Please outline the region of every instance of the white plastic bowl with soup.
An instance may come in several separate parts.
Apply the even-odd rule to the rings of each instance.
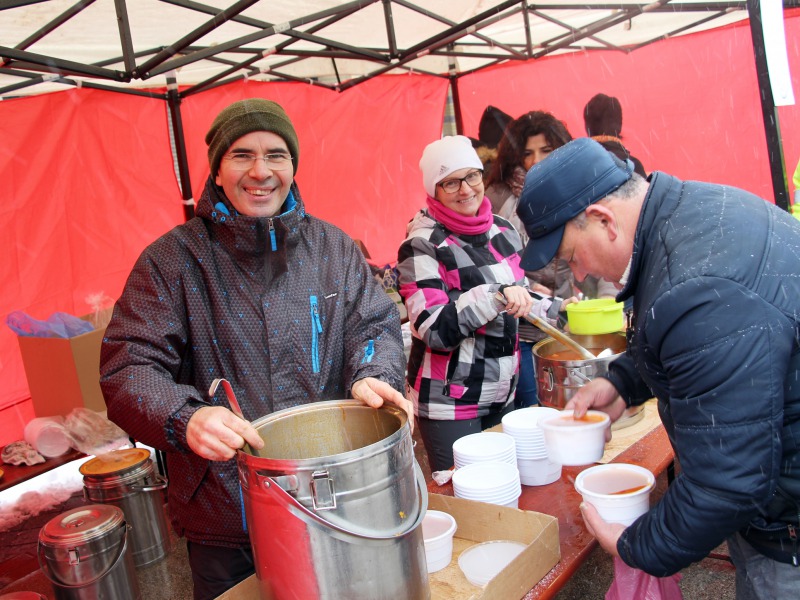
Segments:
[[[605,412],[590,410],[580,419],[574,418],[574,410],[563,410],[556,416],[545,419],[539,423],[539,427],[543,430],[548,456],[552,462],[567,466],[576,466],[590,464],[596,462],[602,458],[605,444],[605,431],[610,425],[610,418]]]

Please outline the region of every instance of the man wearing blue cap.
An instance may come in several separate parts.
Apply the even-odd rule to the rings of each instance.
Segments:
[[[556,256],[568,261],[578,281],[589,275],[617,282],[619,301],[633,300],[633,316],[626,353],[611,364],[608,375],[586,384],[567,406],[581,416],[589,407],[606,411],[615,421],[627,406],[640,405],[653,395],[682,471],[658,504],[630,526],[605,523],[591,505],[581,505],[586,525],[608,552],[655,576],[667,576],[703,558],[726,538],[736,570],[737,598],[794,598],[800,588],[800,381],[800,223],[783,210],[743,190],[720,185],[683,181],[658,171],[645,180],[594,141],[583,137],[563,146],[528,172],[517,211],[530,239],[521,263],[524,270],[536,270]]]

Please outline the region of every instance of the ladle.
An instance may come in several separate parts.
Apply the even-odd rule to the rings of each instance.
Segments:
[[[213,380],[209,389],[209,397],[213,397],[215,394],[220,384],[222,385],[230,405],[232,412],[238,417],[245,421],[249,422],[244,416],[231,385],[225,378],[218,378]],[[258,457],[259,455],[246,441],[242,448],[246,452]]]
[[[225,392],[233,413],[243,420],[247,421],[242,412],[231,385],[225,378],[218,378],[213,380],[209,389],[209,396],[213,397],[215,394],[219,385],[221,384]]]
[[[579,353],[582,359],[593,359],[597,358],[596,356],[567,335],[551,325],[543,319],[532,313],[528,313],[524,318],[547,334],[571,349]],[[498,292],[495,297],[504,307],[508,302],[502,293]]]

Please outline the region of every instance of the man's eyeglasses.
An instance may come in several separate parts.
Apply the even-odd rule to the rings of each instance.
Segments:
[[[261,156],[251,153],[233,153],[222,156],[225,160],[229,161],[231,168],[238,171],[246,171],[251,169],[257,160],[264,160],[268,168],[272,170],[284,170],[290,168],[292,163],[292,158],[289,154],[281,153],[271,153]]]
[[[475,187],[483,181],[483,170],[475,170],[470,172],[464,178],[453,178],[442,181],[437,184],[447,193],[454,193],[460,190],[462,182],[466,182],[470,187]]]

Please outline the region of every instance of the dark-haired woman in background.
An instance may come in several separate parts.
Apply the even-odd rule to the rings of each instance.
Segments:
[[[505,134],[498,147],[498,155],[488,176],[486,194],[491,202],[493,212],[510,221],[517,229],[525,245],[528,241],[525,230],[515,211],[528,169],[545,158],[553,151],[573,139],[565,124],[546,111],[531,111],[514,120],[507,128]],[[555,260],[539,271],[526,272],[532,291],[555,298],[547,317],[556,319],[562,307],[561,298],[569,298],[576,294],[574,277],[566,261]],[[525,320],[521,320],[519,329],[520,349],[520,376],[515,398],[515,406],[519,408],[538,404],[535,370],[532,349],[535,344],[548,336]],[[581,283],[580,290],[588,297],[612,297],[617,294],[614,286],[606,281],[588,280]]]

